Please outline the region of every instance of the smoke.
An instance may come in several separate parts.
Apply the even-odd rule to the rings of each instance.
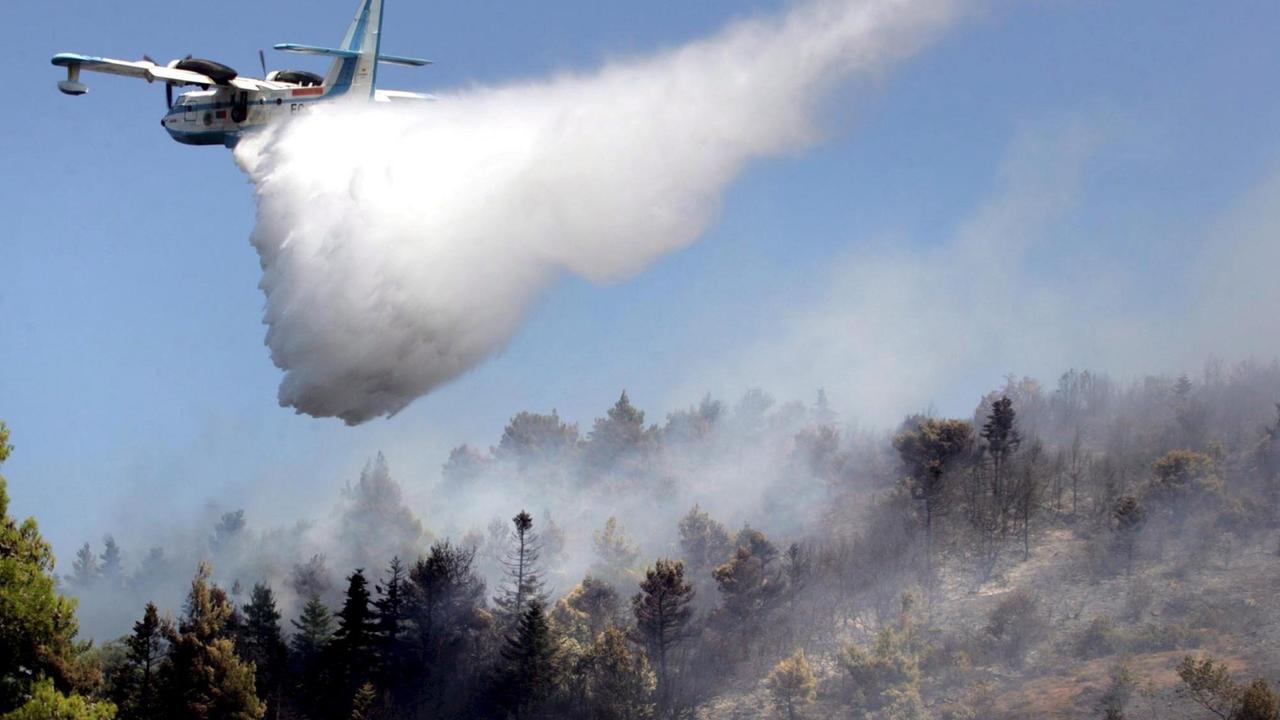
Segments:
[[[778,17],[738,22],[715,36],[649,58],[609,63],[597,72],[448,94],[434,103],[395,107],[335,103],[242,141],[235,156],[256,187],[259,217],[252,239],[262,261],[268,343],[274,363],[285,372],[278,400],[302,413],[357,423],[395,412],[505,347],[540,294],[565,271],[603,284],[639,273],[657,257],[694,242],[715,216],[719,195],[750,160],[800,150],[817,139],[815,116],[823,99],[841,83],[908,56],[954,19],[953,0],[815,0]]]
[[[890,231],[885,238],[860,237],[824,267],[800,301],[792,297],[774,319],[755,323],[751,334],[696,358],[671,392],[673,398],[762,384],[785,396],[799,397],[822,385],[835,405],[872,427],[890,427],[907,414],[933,407],[945,413],[965,410],[974,392],[1013,372],[1049,379],[1063,368],[1102,368],[1127,381],[1152,373],[1177,374],[1203,366],[1209,359],[1230,364],[1250,360],[1268,363],[1280,353],[1280,333],[1273,331],[1280,304],[1273,270],[1279,260],[1280,167],[1273,167],[1252,188],[1205,220],[1206,227],[1186,230],[1187,238],[1133,237],[1105,228],[1094,238],[1078,231],[1093,188],[1121,148],[1134,144],[1133,130],[1112,113],[1073,113],[1039,120],[1021,129],[1004,150],[990,193],[938,237],[912,237]],[[1134,257],[1133,249],[1147,243],[1160,250]]]

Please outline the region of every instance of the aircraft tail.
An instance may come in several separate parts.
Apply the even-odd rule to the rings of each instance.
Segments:
[[[337,95],[348,94],[355,98],[368,99],[373,97],[376,81],[380,42],[383,0],[361,0],[352,23],[339,47],[347,55],[335,59],[325,79],[325,87],[329,89],[326,95]]]

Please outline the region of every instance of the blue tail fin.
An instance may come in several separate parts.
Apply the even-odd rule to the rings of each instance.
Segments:
[[[325,79],[326,96],[349,94],[354,98],[367,99],[373,97],[376,81],[381,28],[383,0],[361,0],[355,16],[339,48],[353,55],[335,59]]]

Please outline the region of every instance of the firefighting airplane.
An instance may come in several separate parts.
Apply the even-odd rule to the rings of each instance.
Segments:
[[[165,83],[168,111],[160,123],[173,139],[182,144],[234,146],[244,132],[306,110],[316,103],[344,97],[385,102],[429,100],[431,96],[411,92],[382,90],[375,88],[378,63],[423,67],[431,61],[380,53],[383,0],[361,0],[353,21],[338,49],[290,43],[275,44],[277,50],[334,57],[326,76],[299,70],[281,70],[267,73],[264,53],[259,53],[266,79],[241,78],[235,70],[221,63],[189,57],[160,66],[147,56],[142,61],[126,61],[69,53],[55,54],[52,64],[67,68],[67,79],[58,83],[58,89],[69,95],[83,95],[89,90],[80,80],[80,70],[127,76]],[[174,96],[174,87],[196,86],[201,89]]]

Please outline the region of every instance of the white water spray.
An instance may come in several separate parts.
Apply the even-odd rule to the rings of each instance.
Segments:
[[[396,107],[335,103],[244,140],[235,155],[256,186],[259,218],[252,239],[262,259],[268,345],[275,363],[285,371],[278,400],[302,413],[358,423],[397,411],[501,349],[517,330],[529,305],[563,271],[606,283],[637,273],[661,255],[695,242],[714,216],[721,193],[748,161],[800,149],[815,139],[813,116],[820,101],[839,83],[910,55],[954,19],[954,0],[819,0],[799,5],[783,16],[736,23],[714,37],[650,57],[607,65],[597,72],[447,95],[435,103]]]

